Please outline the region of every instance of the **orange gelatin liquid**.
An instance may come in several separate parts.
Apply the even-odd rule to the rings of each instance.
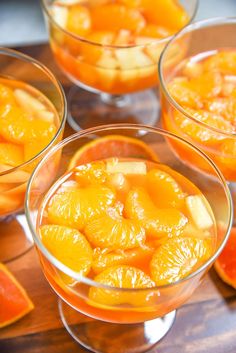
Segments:
[[[33,87],[23,82],[4,78],[0,78],[0,216],[6,216],[23,208],[26,186],[29,177],[37,162],[37,160],[27,163],[48,145],[56,134],[59,123],[57,113],[51,102],[40,92]]]
[[[177,0],[159,0],[155,6],[151,0],[142,0],[134,1],[120,0],[108,1],[86,1],[70,5],[57,1],[53,2],[51,9],[51,15],[56,23],[50,23],[50,33],[52,49],[58,62],[61,67],[73,81],[77,81],[96,90],[114,94],[120,94],[142,90],[157,85],[157,62],[166,43],[163,39],[170,37],[180,29],[186,25],[189,19],[187,14]],[[180,50],[179,46],[176,51]]]
[[[215,161],[227,180],[232,181],[236,181],[236,140],[235,136],[236,130],[236,49],[223,49],[218,51],[201,53],[194,57],[190,57],[180,64],[168,85],[168,89],[170,94],[182,108],[189,117],[178,111],[168,103],[163,95],[163,115],[164,127],[168,130],[182,136],[191,141],[203,150]],[[173,146],[178,152],[182,158],[192,163],[207,172],[206,165],[202,166],[201,161],[195,159],[177,143]]]
[[[108,159],[76,167],[59,179],[49,191],[44,200],[39,212],[37,228],[42,242],[49,252],[78,275],[94,281],[94,284],[84,283],[61,272],[40,253],[41,259],[46,277],[56,292],[77,309],[89,316],[112,322],[139,322],[160,316],[180,305],[192,292],[196,284],[186,281],[171,287],[161,289],[156,287],[174,283],[188,276],[210,258],[215,248],[216,231],[214,217],[208,202],[198,188],[183,176],[165,165],[132,159]],[[106,289],[98,287],[99,285],[110,286]]]

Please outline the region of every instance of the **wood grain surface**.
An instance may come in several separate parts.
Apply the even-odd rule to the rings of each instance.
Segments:
[[[170,332],[156,347],[152,349],[151,353],[236,353],[236,291],[223,283],[212,269],[191,298],[183,307],[178,310],[177,318]],[[60,320],[57,305],[57,298],[44,277],[40,267],[35,249],[33,248],[16,260],[8,263],[8,267],[25,288],[35,305],[35,309],[29,314],[14,324],[0,330],[0,353],[70,353],[89,352],[74,341],[65,330]],[[46,44],[17,49],[36,58],[47,65],[56,75],[63,85],[67,93],[71,85],[56,66],[49,48]],[[87,93],[81,90],[81,97],[86,103]],[[73,132],[68,126],[65,134],[69,135]]]

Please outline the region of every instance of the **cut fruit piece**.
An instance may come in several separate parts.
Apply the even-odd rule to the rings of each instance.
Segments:
[[[14,167],[21,165],[24,161],[23,149],[21,146],[8,143],[0,143],[0,164],[6,164],[11,166]]]
[[[203,230],[211,228],[214,224],[213,221],[212,212],[208,203],[206,199],[201,195],[195,195],[193,196],[187,196],[185,200],[187,208],[190,214],[193,221],[198,228]]]
[[[182,190],[179,184],[167,173],[161,170],[156,169],[152,169],[147,175],[147,185],[148,191],[156,207],[161,208],[167,208],[171,207],[180,209],[184,204],[184,199],[185,195]]]
[[[0,313],[0,328],[4,327],[13,323],[21,318],[31,311],[35,307],[31,301],[26,292],[20,284],[4,265],[0,264],[0,303],[1,308]]]
[[[222,280],[229,285],[236,289],[236,235],[236,229],[234,226],[231,230],[229,238],[223,250],[217,259],[214,265],[215,269]],[[222,232],[223,235],[225,231],[223,228],[218,230]]]
[[[87,275],[90,270],[92,262],[92,258],[93,254],[92,249],[90,245],[86,239],[78,230],[67,227],[56,225],[45,225],[40,227],[39,231],[43,243],[50,253],[54,256],[61,262],[68,267],[82,276]]]
[[[55,125],[48,122],[36,119],[32,120],[29,115],[25,113],[23,109],[13,106],[8,105],[0,108],[0,114],[1,120],[0,129],[0,133],[4,138],[10,142],[18,144],[22,144],[30,142],[34,139],[40,140],[40,138],[47,138],[50,140],[52,140],[56,133],[56,129]]]
[[[48,211],[48,219],[51,223],[56,224],[74,227],[80,230],[83,229],[86,224],[91,218],[104,212],[108,206],[112,206],[114,202],[115,198],[115,194],[108,188],[100,186],[93,186],[82,189],[74,190],[69,190],[65,192],[54,194],[50,200],[47,211]]]
[[[145,241],[145,231],[143,227],[136,222],[128,219],[123,218],[114,208],[109,208],[106,213],[99,216],[91,220],[87,225],[84,230],[85,233],[88,239],[95,247],[108,248],[111,250],[126,249],[134,248],[142,245]]]
[[[132,31],[137,32],[142,29],[145,25],[145,20],[141,13],[136,9],[128,8],[122,4],[111,3],[100,6],[92,7],[91,13],[92,25],[95,30],[108,30],[114,32],[124,29]]]
[[[105,249],[101,250],[100,248],[95,248],[94,253],[92,267],[93,271],[97,274],[103,271],[109,267],[120,265],[137,266],[140,268],[145,268],[146,270],[147,265],[151,259],[155,249],[155,244],[151,243],[150,244],[132,249],[128,250],[124,250],[110,251],[109,249]]]
[[[66,27],[68,15],[68,11],[67,7],[63,6],[53,5],[51,7],[51,13],[54,21],[63,28],[65,29]]]
[[[145,16],[149,22],[156,24],[156,25],[165,27],[174,31],[178,31],[179,30],[186,25],[189,19],[187,12],[184,9],[177,1],[173,0],[159,0],[157,4],[157,10],[155,10],[153,0],[142,0],[143,11]]]
[[[147,170],[146,163],[144,162],[118,162],[117,158],[107,162],[106,167],[107,172],[110,173],[117,173],[128,174],[138,174],[145,175],[147,174]]]
[[[204,64],[204,69],[206,72],[213,71],[219,72],[226,75],[236,75],[236,51],[232,50],[228,50],[230,51],[221,51],[211,56],[207,59],[204,61],[203,66]]]
[[[67,30],[77,35],[82,37],[86,35],[90,31],[91,27],[91,21],[90,12],[88,8],[82,5],[78,4],[70,7],[69,8],[66,25]]]
[[[196,78],[202,75],[203,73],[203,65],[201,63],[189,60],[185,65],[183,69],[183,75],[186,76],[191,79],[194,78]]]
[[[104,137],[96,139],[86,144],[77,151],[71,160],[69,165],[69,169],[71,169],[78,165],[83,164],[89,163],[92,161],[100,159],[104,159],[112,157],[123,158],[139,158],[151,160],[158,161],[158,158],[154,151],[145,143],[135,138],[117,135],[109,135]]]
[[[169,237],[176,236],[180,235],[188,220],[179,210],[171,208],[166,208],[160,209],[155,206],[150,197],[148,193],[144,189],[140,187],[141,188],[134,188],[129,192],[126,200],[125,205],[124,211],[126,216],[131,219],[141,222],[142,226],[145,228],[147,236],[154,237],[161,240],[162,237]]]
[[[0,83],[0,105],[8,105],[6,104],[15,105],[16,103],[16,102],[13,91],[12,89],[5,85]]]
[[[185,77],[177,77],[179,78],[174,78],[173,80],[168,86],[169,91],[171,96],[182,106],[187,106],[193,108],[202,108],[203,106],[202,100],[200,94],[194,91],[193,87],[191,86],[190,85],[188,79]]]
[[[213,250],[211,244],[210,240],[197,239],[189,237],[180,237],[182,236],[170,239],[156,250],[151,261],[150,265],[151,275],[157,286],[164,285],[175,282],[186,277],[187,276],[199,267],[210,258]]]
[[[102,184],[106,182],[108,176],[105,168],[105,164],[102,160],[97,162],[89,163],[88,164],[79,166],[75,168],[75,179],[78,183],[80,188],[81,187],[85,187],[93,185],[94,186],[98,184]]]
[[[25,110],[29,112],[35,113],[39,111],[44,110],[46,109],[43,103],[42,103],[37,99],[24,90],[22,89],[15,89],[14,92],[15,97],[18,104]]]
[[[168,28],[160,26],[153,24],[148,24],[139,32],[139,36],[143,36],[144,37],[149,38],[149,42],[152,42],[154,38],[156,39],[160,39],[168,37],[172,35],[174,31],[170,31]]]
[[[195,92],[200,95],[202,99],[208,99],[217,96],[221,91],[223,80],[221,74],[220,74],[216,72],[204,72],[204,75],[201,75],[195,78],[190,79],[189,84],[190,88]]]
[[[105,56],[111,57],[110,52],[108,48],[106,47],[112,45],[115,36],[113,32],[105,30],[106,31],[94,31],[86,36],[86,40],[89,42],[81,42],[80,44],[76,43],[76,46],[79,46],[80,50],[80,53],[82,57],[84,62],[90,64],[97,66],[98,66],[97,62],[101,59],[103,61]]]
[[[209,112],[205,110],[196,110],[185,106],[185,111],[192,117],[197,121],[195,124],[193,120],[186,117],[181,113],[175,112],[174,117],[175,122],[182,132],[193,139],[193,141],[203,143],[206,145],[214,145],[224,138],[221,133],[222,131],[230,133],[234,133],[235,129],[232,124],[219,115]],[[219,130],[219,134],[210,128],[212,127]],[[197,123],[199,122],[203,123],[207,126]]]
[[[117,305],[128,304],[134,306],[140,305],[144,305],[147,300],[148,293],[143,293],[119,291],[119,288],[135,289],[140,288],[147,288],[147,290],[155,286],[155,284],[149,276],[145,273],[137,268],[129,266],[115,266],[107,269],[95,277],[94,280],[99,283],[105,285],[110,286],[115,288],[111,289],[107,289],[92,287],[89,292],[89,299],[95,303],[102,304],[106,306],[112,306]]]

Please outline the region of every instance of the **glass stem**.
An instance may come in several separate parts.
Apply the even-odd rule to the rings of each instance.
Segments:
[[[129,95],[112,95],[105,93],[101,93],[100,95],[101,99],[104,103],[109,105],[112,106],[117,107],[119,108],[124,107],[128,105],[130,100],[129,99]]]

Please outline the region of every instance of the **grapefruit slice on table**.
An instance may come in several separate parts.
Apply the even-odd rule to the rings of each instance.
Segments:
[[[23,288],[9,271],[3,264],[0,264],[0,328],[4,327],[15,322],[31,311],[34,307],[26,292]]]
[[[71,169],[78,165],[85,164],[95,160],[104,159],[112,157],[131,158],[135,158],[150,159],[154,161],[159,161],[157,156],[155,152],[145,143],[136,138],[119,135],[109,135],[104,137],[98,138],[90,142],[79,148],[72,158],[69,165],[69,169]]]
[[[234,227],[231,231],[229,238],[223,250],[217,259],[214,265],[216,271],[220,277],[223,281],[236,289],[236,227]]]

